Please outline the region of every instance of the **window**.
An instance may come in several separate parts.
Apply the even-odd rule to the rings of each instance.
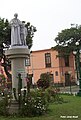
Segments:
[[[49,53],[45,53],[45,66],[47,67],[51,67],[51,54]]]
[[[65,66],[68,67],[69,67],[69,56],[65,56],[64,61],[65,59]]]
[[[25,66],[30,66],[30,57],[29,57],[25,59]]]
[[[55,75],[58,76],[58,71],[57,72],[56,70]]]

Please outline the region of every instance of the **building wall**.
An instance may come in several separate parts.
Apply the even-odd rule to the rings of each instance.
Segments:
[[[47,72],[51,74],[52,74],[53,80],[52,78],[52,82],[56,83],[60,82],[58,83],[65,83],[66,79],[65,81],[65,74],[70,73],[72,78],[74,78],[71,80],[75,80],[75,73],[74,66],[75,68],[74,63],[74,58],[73,54],[70,54],[69,61],[69,67],[66,67],[65,64],[64,60],[61,56],[60,58],[55,56],[59,55],[58,54],[58,52],[54,50],[50,49],[46,49],[44,50],[32,51],[32,53],[30,55],[30,66],[26,66],[27,73],[32,74],[33,74],[34,83],[36,83],[40,77],[41,73],[47,73]],[[50,53],[51,55],[51,67],[46,68],[48,67],[45,66],[45,55],[46,53]],[[2,66],[0,64],[0,74],[4,74],[5,76],[6,77],[7,77]],[[56,72],[58,72],[58,75],[56,75]]]
[[[59,63],[60,61],[59,65],[60,63],[60,74],[61,82],[65,82],[65,74],[69,73],[71,77],[72,78],[70,78],[72,82],[75,82],[75,72],[74,59],[75,59],[73,54],[71,53],[69,57],[69,66],[65,66],[65,63],[63,58],[59,58]]]
[[[60,69],[63,74],[67,71],[72,71],[73,75],[74,73],[74,59],[75,59],[72,53],[71,53],[69,57],[69,67],[67,66],[66,68],[65,63],[63,58],[60,58],[59,60],[60,64],[59,62],[60,66]]]
[[[30,55],[31,66],[26,68],[29,74],[33,74],[34,82],[36,83],[40,77],[41,73],[43,73],[50,72],[53,76],[54,77],[53,81],[54,83],[63,82],[62,80],[63,76],[61,76],[67,72],[71,72],[71,73],[74,77],[74,61],[73,61],[74,59],[72,54],[71,54],[69,59],[70,63],[69,65],[70,65],[69,67],[65,67],[64,60],[63,58],[56,57],[58,54],[58,52],[54,50],[50,49],[46,49],[44,50],[32,51],[32,53]],[[50,53],[51,55],[51,67],[47,68],[46,69],[45,62],[45,53]],[[58,72],[58,74],[56,77],[56,72]]]

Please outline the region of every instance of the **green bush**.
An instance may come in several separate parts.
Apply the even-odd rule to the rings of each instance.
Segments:
[[[0,102],[0,115],[8,115],[7,108],[7,99],[5,99],[5,97],[1,99]]]
[[[32,89],[29,94],[25,89],[20,95],[19,108],[18,115],[20,116],[24,116],[22,117],[26,116],[30,117],[35,116],[39,116],[46,113],[48,111],[48,107],[50,102],[53,103],[51,102],[59,103],[63,103],[63,98],[61,97],[60,96],[57,88],[51,87],[48,88],[44,90],[45,89]],[[7,111],[8,111],[8,106],[10,106],[11,102],[10,103],[12,96],[8,94],[5,94],[5,96],[2,96],[0,102],[0,115],[9,115]]]
[[[45,89],[49,87],[50,85],[50,74],[46,73],[42,73],[40,76],[40,78],[37,82],[38,89],[39,88],[41,88]]]
[[[47,94],[48,102],[63,103],[63,99],[64,98],[60,97],[59,91],[61,91],[59,89],[52,86],[50,87],[45,90]]]
[[[21,103],[21,106],[19,114],[23,116],[36,116],[44,114],[47,110],[48,106],[48,104],[45,94],[42,90],[38,90],[30,92],[30,95],[29,93]]]

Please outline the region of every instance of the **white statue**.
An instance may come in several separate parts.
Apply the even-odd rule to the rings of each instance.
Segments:
[[[20,34],[20,30],[22,23],[18,18],[17,20],[18,14],[16,13],[15,12],[14,17],[10,22],[11,30],[11,46],[15,45],[13,46],[17,45],[21,45],[22,44],[21,41]]]
[[[22,22],[20,33],[21,41],[22,45],[26,45],[26,41],[27,31],[27,27],[26,29],[25,24],[26,23]]]

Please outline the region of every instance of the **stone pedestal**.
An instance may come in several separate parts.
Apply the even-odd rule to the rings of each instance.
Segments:
[[[26,69],[25,69],[25,60],[29,56],[30,52],[29,52],[29,49],[26,47],[25,46],[23,47],[23,46],[14,46],[14,47],[12,47],[5,51],[5,55],[11,60],[11,72],[12,72],[12,90],[13,90],[14,87],[18,93],[18,75],[20,73],[21,74],[21,78],[22,78],[22,87],[26,86],[25,76],[26,77],[27,73]],[[14,111],[18,109],[18,106],[17,105],[14,105],[16,102],[14,102],[14,104],[11,105],[11,108],[13,108],[12,106],[14,105]],[[13,91],[12,91],[12,95],[13,95]],[[14,100],[14,96],[13,96],[13,100]]]
[[[22,87],[26,86],[26,83],[25,78],[27,74],[27,72],[25,68],[25,60],[29,55],[30,54],[29,49],[25,46],[16,46],[12,47],[5,51],[5,55],[11,60],[11,65],[12,79],[12,91],[13,99],[11,103],[11,105],[9,109],[9,113],[12,114],[18,113],[19,108],[19,104],[15,99],[13,93],[13,88],[17,89],[16,90],[17,97],[18,99],[18,74],[20,73],[21,74],[22,82]]]
[[[11,105],[8,109],[10,115],[17,114],[18,114],[19,106],[18,102],[16,100],[12,100]]]

